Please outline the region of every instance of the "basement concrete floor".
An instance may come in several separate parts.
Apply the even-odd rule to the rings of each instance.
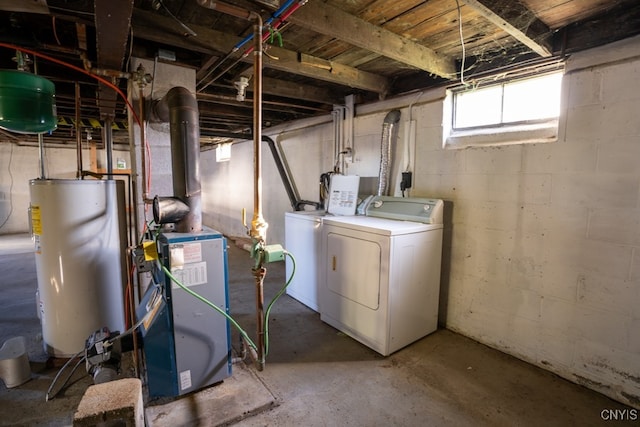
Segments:
[[[208,426],[223,425],[246,426],[495,426],[639,425],[638,421],[604,421],[601,416],[602,410],[631,409],[602,395],[450,331],[442,329],[388,357],[383,357],[322,322],[320,315],[284,294],[272,309],[270,351],[265,369],[258,372],[253,365],[235,364],[231,378],[218,385],[180,399],[147,403],[147,424],[151,426]],[[0,381],[0,426],[71,426],[74,411],[91,381],[81,366],[55,399],[45,402],[45,394],[60,366],[47,358],[42,348],[40,324],[36,316],[35,293],[37,287],[34,256],[30,239],[26,235],[0,236],[0,344],[12,336],[21,335],[27,339],[33,379],[19,387],[8,389]],[[248,253],[229,242],[230,312],[251,336],[255,336],[255,288]],[[268,303],[285,282],[284,265],[269,263],[265,284],[265,298]],[[237,347],[238,333],[233,331],[233,345]],[[123,376],[132,375],[132,369],[124,369]]]

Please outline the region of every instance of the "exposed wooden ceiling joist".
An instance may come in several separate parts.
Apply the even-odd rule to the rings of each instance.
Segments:
[[[373,25],[326,3],[311,1],[288,18],[290,22],[316,32],[334,37],[353,45],[442,77],[451,78],[456,75],[455,60],[439,54],[428,48],[378,26]]]
[[[271,78],[263,76],[262,80],[263,84],[263,93],[270,95],[274,95],[303,100],[328,104],[332,104],[340,102],[327,91],[318,87],[289,82],[284,80]],[[250,84],[247,88],[247,91],[252,92],[254,86]]]
[[[558,52],[570,53],[583,49],[600,45],[606,42],[610,42],[633,35],[640,34],[640,3],[635,0],[627,0],[618,4],[617,7],[612,8],[607,12],[576,24],[571,24],[561,30],[556,49]]]
[[[538,19],[532,11],[527,8],[518,1],[508,0],[462,0],[466,4],[484,17],[541,56],[546,57],[552,55],[551,38],[551,31],[548,26]]]
[[[212,55],[231,51],[241,38],[201,26],[191,25],[191,27],[199,36],[186,38],[181,30],[172,19],[166,18],[150,12],[134,9],[133,18],[135,29],[134,37],[178,47]],[[319,67],[309,61],[304,62],[300,61],[301,54],[283,48],[272,46],[269,51],[276,60],[265,57],[264,66],[290,73],[381,94],[385,94],[389,87],[389,81],[384,77],[332,62],[329,67]],[[253,58],[249,56],[241,60],[250,64]]]

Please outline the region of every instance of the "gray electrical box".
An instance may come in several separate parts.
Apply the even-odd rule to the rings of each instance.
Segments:
[[[179,396],[221,381],[231,375],[231,355],[229,321],[222,314],[187,292],[175,283],[161,269],[157,268],[153,273],[157,286],[150,287],[140,304],[137,315],[140,320],[150,311],[157,311],[142,327],[147,382],[150,397]],[[182,284],[228,313],[228,280],[226,239],[218,231],[206,230],[200,233],[171,233],[161,234],[158,239],[158,252],[162,263]],[[162,291],[163,303],[153,304],[154,296]]]

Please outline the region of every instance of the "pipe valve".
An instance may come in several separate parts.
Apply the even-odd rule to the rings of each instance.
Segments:
[[[246,89],[249,85],[249,80],[246,76],[241,76],[238,81],[234,82],[234,86],[237,90],[238,92],[237,93],[236,100],[241,102],[245,100]]]

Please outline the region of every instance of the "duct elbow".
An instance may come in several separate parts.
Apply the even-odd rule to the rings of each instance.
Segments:
[[[164,97],[154,103],[152,108],[155,118],[163,122],[169,122],[171,117],[171,111],[176,108],[193,110],[197,115],[198,109],[197,102],[195,98],[189,90],[183,87],[174,87],[166,93]]]
[[[399,121],[401,116],[401,112],[398,110],[393,110],[389,112],[388,112],[383,122],[385,124],[397,124]]]

